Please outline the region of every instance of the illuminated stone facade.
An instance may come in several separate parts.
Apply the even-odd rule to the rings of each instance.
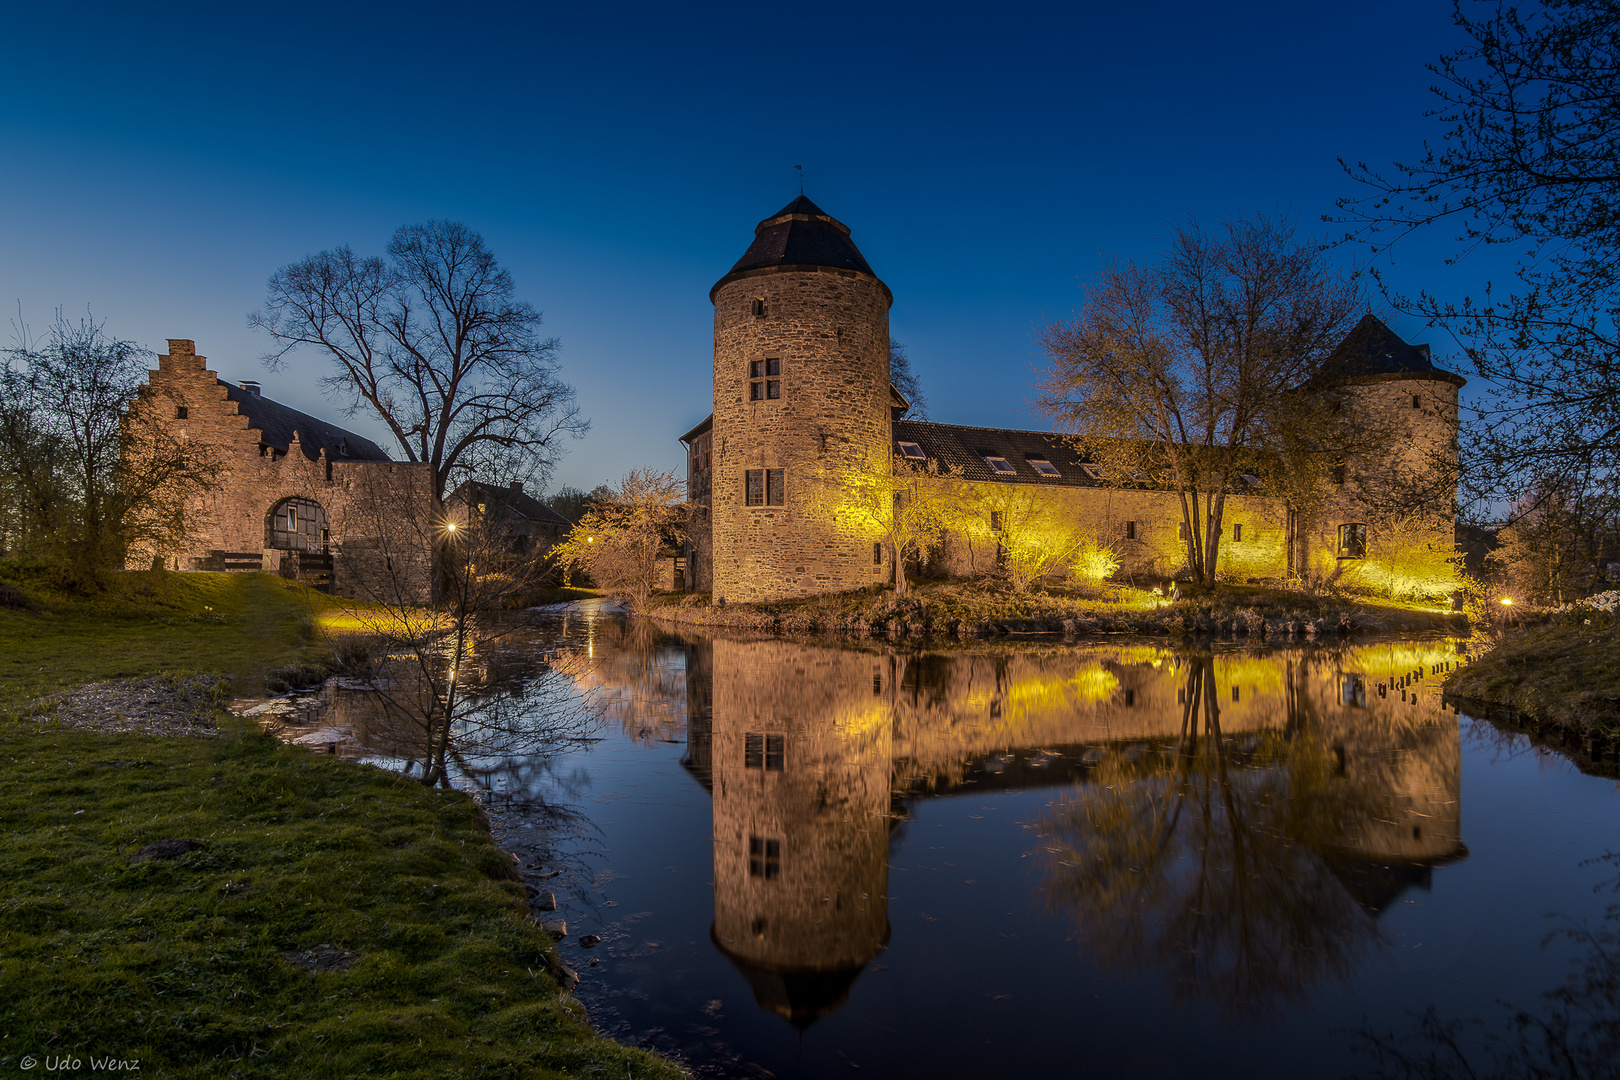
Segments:
[[[1058,517],[1089,530],[1120,557],[1119,579],[1171,578],[1184,573],[1187,561],[1177,494],[1094,475],[1060,434],[894,420],[900,401],[889,380],[887,319],[892,297],[851,241],[848,229],[802,196],[757,226],[754,243],[711,293],[715,314],[712,415],[681,438],[688,451],[688,494],[700,507],[682,585],[731,601],[764,601],[836,592],[893,580],[893,569],[870,514],[849,513],[852,476],[875,463],[886,468],[895,455],[955,468],[985,495],[1010,486],[1038,494]],[[1290,506],[1264,478],[1240,479],[1226,501],[1218,574],[1235,580],[1315,577],[1423,594],[1448,593],[1453,576],[1443,560],[1454,550],[1458,376],[1432,366],[1426,346],[1410,346],[1368,314],[1327,362],[1328,385],[1349,415],[1379,434],[1379,451],[1346,458],[1335,491],[1306,510]],[[989,521],[952,532],[926,568],[952,577],[981,573],[995,566],[1000,546]],[[1402,500],[1426,508],[1423,520],[1405,520],[1401,541],[1420,553],[1405,578],[1362,548]]]

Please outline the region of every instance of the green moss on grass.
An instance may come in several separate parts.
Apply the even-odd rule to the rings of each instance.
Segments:
[[[1611,743],[1620,738],[1620,621],[1613,615],[1587,613],[1561,617],[1543,625],[1507,629],[1486,653],[1448,678],[1445,688],[1458,697],[1492,706],[1539,726],[1552,725],[1569,735]]]
[[[466,795],[428,790],[392,774],[281,745],[243,721],[229,721],[216,739],[157,739],[0,723],[0,755],[9,781],[0,788],[0,1070],[15,1070],[23,1056],[113,1057],[140,1060],[142,1074],[178,1077],[529,1076],[673,1077],[684,1074],[666,1061],[596,1036],[547,971],[556,964],[549,938],[526,920],[522,890]],[[196,839],[205,846],[173,861],[130,861],[137,849],[167,837]],[[298,962],[322,945],[353,965],[323,972]]]

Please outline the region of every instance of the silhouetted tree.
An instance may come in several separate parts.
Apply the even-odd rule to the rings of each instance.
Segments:
[[[911,367],[906,347],[891,338],[889,346],[890,370],[891,383],[908,402],[910,407],[902,414],[902,419],[928,420],[929,416],[925,397],[919,381]]]
[[[1464,427],[1465,481],[1480,500],[1515,500],[1531,477],[1564,476],[1584,486],[1616,487],[1620,478],[1620,282],[1620,81],[1620,8],[1610,0],[1552,0],[1520,6],[1454,0],[1454,22],[1471,40],[1429,67],[1437,75],[1435,119],[1443,126],[1437,145],[1425,145],[1423,156],[1383,174],[1362,163],[1346,169],[1373,193],[1339,200],[1342,221],[1355,226],[1349,236],[1380,250],[1415,231],[1453,229],[1457,260],[1478,249],[1505,245],[1516,254],[1515,283],[1507,293],[1486,284],[1481,295],[1453,303],[1426,293],[1390,298],[1403,311],[1447,325],[1468,347],[1469,360],[1492,391],[1477,399],[1476,423]]]
[[[361,257],[345,244],[281,268],[270,278],[265,308],[249,315],[249,324],[267,332],[278,346],[264,361],[274,369],[298,346],[314,347],[330,357],[335,372],[321,381],[326,392],[352,412],[368,410],[383,421],[408,461],[432,464],[437,498],[455,487],[451,477],[489,476],[523,480],[539,491],[561,452],[561,439],[585,432],[571,388],[558,378],[557,341],[539,336],[540,312],[515,298],[512,277],[498,265],[481,235],[460,223],[437,220],[398,228],[387,247],[387,258]]]

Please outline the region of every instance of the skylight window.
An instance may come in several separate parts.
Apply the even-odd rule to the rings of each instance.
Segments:
[[[1026,455],[1026,461],[1039,475],[1049,477],[1060,477],[1060,473],[1050,461],[1043,457],[1032,455]]]
[[[1005,457],[986,454],[982,456],[991,469],[998,474],[1015,475],[1016,471]]]
[[[1104,471],[1101,466],[1091,463],[1082,463],[1081,468],[1090,479],[1096,480],[1100,480],[1104,479]]]
[[[1264,486],[1263,480],[1252,474],[1246,473],[1241,474],[1242,481],[1250,487],[1255,488],[1260,488]]]
[[[1122,467],[1121,471],[1129,480],[1139,483],[1146,483],[1151,480],[1147,472],[1140,468],[1126,466],[1128,467]]]
[[[926,455],[920,445],[914,442],[908,442],[902,441],[898,443],[899,453],[905,458],[915,460],[926,460]]]

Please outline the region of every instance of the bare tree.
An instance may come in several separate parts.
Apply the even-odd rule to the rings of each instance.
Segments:
[[[962,468],[941,464],[933,459],[914,464],[896,456],[889,460],[873,457],[849,476],[839,505],[826,507],[826,513],[846,516],[859,528],[880,535],[894,568],[894,589],[897,596],[906,596],[910,589],[903,565],[910,552],[920,557],[942,540],[947,529],[956,526],[973,514],[974,497],[962,477]]]
[[[173,546],[195,523],[201,496],[214,480],[219,465],[208,448],[176,438],[151,414],[149,388],[144,385],[149,352],[105,333],[105,324],[88,318],[72,323],[59,313],[43,340],[35,340],[19,325],[17,344],[0,358],[0,484],[7,496],[7,545],[52,559],[82,585],[106,570],[121,567],[128,551],[143,559]]]
[[[1452,262],[1482,248],[1512,251],[1517,282],[1504,294],[1486,283],[1482,295],[1453,303],[1427,293],[1390,297],[1396,308],[1447,326],[1466,346],[1475,371],[1492,391],[1477,398],[1476,422],[1464,428],[1465,480],[1481,505],[1516,500],[1532,479],[1561,474],[1585,486],[1620,487],[1620,280],[1615,271],[1620,255],[1620,9],[1610,0],[1552,0],[1520,6],[1453,0],[1454,22],[1472,40],[1429,66],[1438,78],[1432,115],[1443,127],[1438,145],[1426,145],[1422,156],[1385,174],[1363,163],[1345,167],[1371,193],[1339,200],[1340,222],[1353,226],[1348,236],[1381,251],[1410,233],[1449,227],[1457,246]]]
[[[889,345],[890,373],[891,384],[908,401],[908,409],[902,414],[901,419],[929,420],[927,402],[919,380],[912,369],[906,347],[891,338]]]
[[[1272,461],[1285,432],[1330,430],[1331,404],[1319,395],[1300,393],[1345,333],[1362,302],[1358,284],[1331,265],[1319,246],[1299,238],[1288,222],[1257,216],[1224,222],[1210,232],[1193,221],[1175,228],[1169,251],[1152,266],[1115,261],[1085,292],[1085,305],[1074,320],[1049,324],[1036,336],[1050,359],[1040,385],[1040,405],[1053,421],[1078,436],[1083,451],[1134,455],[1133,461],[1116,463],[1116,482],[1161,484],[1179,493],[1189,568],[1194,582],[1209,585],[1216,580],[1226,497]]]
[[[335,372],[322,380],[323,388],[351,414],[368,409],[388,427],[406,460],[432,464],[438,499],[455,486],[451,479],[478,473],[520,479],[541,491],[566,437],[582,435],[589,425],[579,417],[572,389],[558,378],[557,341],[538,336],[542,315],[526,302],[515,300],[513,278],[499,266],[481,235],[460,223],[437,220],[398,228],[387,248],[388,259],[358,256],[346,245],[316,254],[280,269],[270,278],[265,308],[249,315],[249,324],[268,333],[277,346],[264,360],[273,369],[301,345],[326,352]]]
[[[367,538],[366,547],[344,546],[349,578],[356,594],[339,619],[328,622],[328,639],[344,670],[375,695],[396,735],[388,749],[407,762],[420,762],[422,783],[449,787],[454,772],[471,775],[493,762],[546,756],[582,735],[596,720],[596,709],[575,690],[577,672],[565,656],[541,657],[523,642],[531,623],[513,608],[525,603],[550,571],[545,554],[515,547],[500,518],[470,511],[440,519],[419,517],[380,472],[359,477],[371,487],[353,502],[351,528]],[[431,576],[439,582],[431,603],[423,603],[422,578]],[[436,572],[425,564],[429,551],[440,561]]]
[[[627,600],[633,608],[643,608],[658,584],[658,564],[663,553],[684,544],[689,507],[685,499],[685,481],[672,473],[639,468],[628,473],[617,490],[594,496],[565,541],[552,549],[550,558],[561,564],[571,563],[582,567],[600,589]]]

